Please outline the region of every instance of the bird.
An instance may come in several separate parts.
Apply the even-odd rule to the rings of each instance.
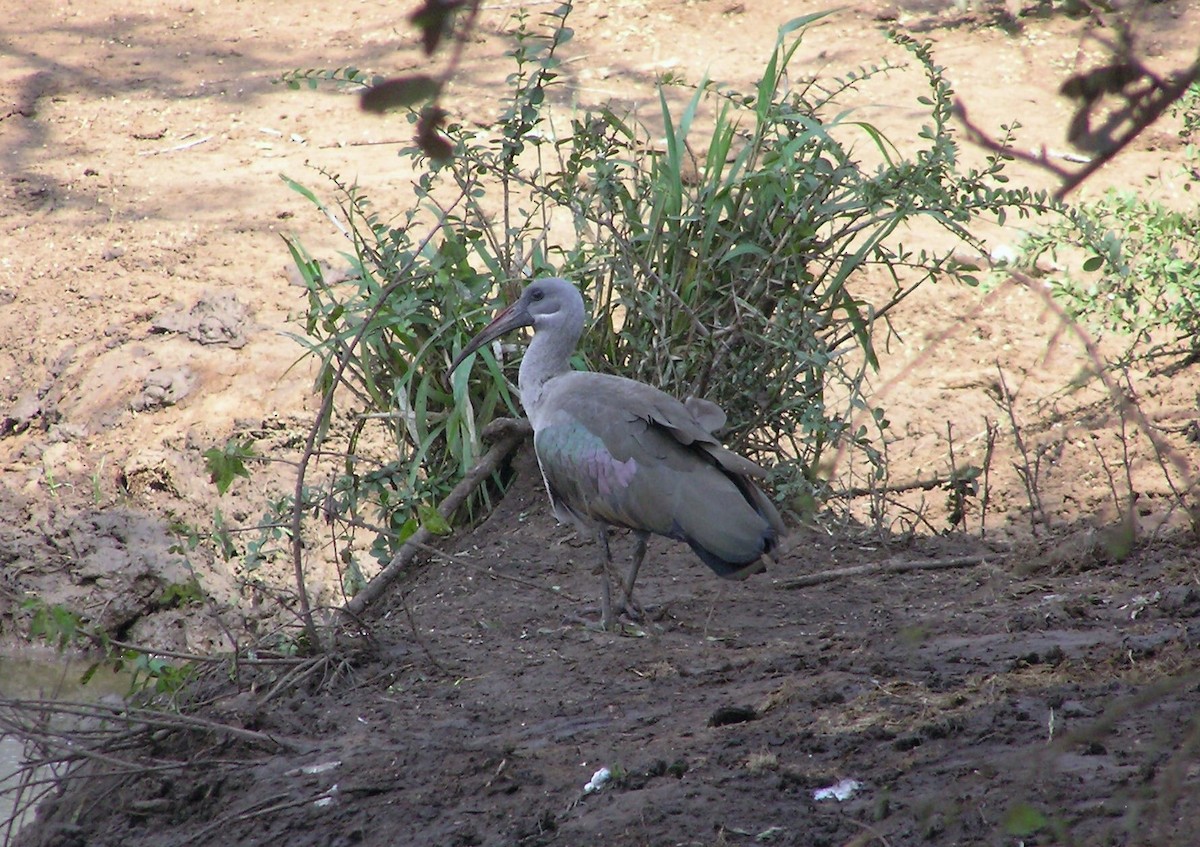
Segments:
[[[629,576],[622,584],[626,610],[633,606],[632,591],[652,534],[687,543],[700,559],[720,577],[738,581],[765,570],[764,557],[770,557],[786,531],[782,519],[769,498],[753,480],[766,474],[757,464],[723,447],[714,434],[727,421],[724,411],[712,401],[691,397],[681,401],[651,385],[616,375],[573,370],[569,361],[585,329],[586,315],[583,297],[574,283],[559,277],[533,279],[518,297],[464,346],[449,366],[451,374],[476,350],[519,327],[533,327],[533,335],[519,367],[518,394],[533,431],[534,449],[554,515],[561,523],[574,524],[581,534],[594,534],[600,551],[601,625],[607,632],[614,629],[609,572],[612,563],[608,540],[610,526],[631,529],[636,539]]]

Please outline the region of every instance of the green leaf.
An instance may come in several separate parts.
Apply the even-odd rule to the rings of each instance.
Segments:
[[[1006,832],[1015,837],[1022,838],[1027,837],[1039,831],[1048,825],[1048,821],[1044,815],[1031,805],[1024,803],[1018,803],[1010,809],[1004,818],[1003,824]]]
[[[420,503],[417,507],[420,523],[425,529],[435,535],[444,536],[452,533],[452,528],[443,516],[433,506],[426,503]]]
[[[779,27],[779,34],[780,38],[798,29],[806,27],[810,24],[834,13],[835,10],[826,10],[798,17],[788,21]]]
[[[414,518],[410,518],[402,525],[398,534],[397,539],[401,544],[406,541],[419,529],[419,522]]]
[[[1100,269],[1104,263],[1104,257],[1096,255],[1085,260],[1082,267],[1085,272],[1094,272]]]
[[[366,586],[368,581],[362,571],[356,560],[352,559],[347,564],[344,573],[342,582],[344,591],[348,596],[352,597],[356,595]]]
[[[299,193],[319,208],[323,208],[323,205],[312,191],[284,174],[280,174],[281,179],[293,190]]]
[[[251,475],[245,465],[245,460],[257,456],[252,448],[252,442],[248,440],[239,444],[231,440],[222,448],[211,447],[203,453],[211,481],[216,484],[219,494],[223,495],[229,488],[235,478],[240,476],[249,479]]]
[[[193,577],[182,583],[172,583],[166,586],[158,601],[160,608],[172,608],[190,605],[199,605],[204,601],[205,595],[203,590],[196,579]]]

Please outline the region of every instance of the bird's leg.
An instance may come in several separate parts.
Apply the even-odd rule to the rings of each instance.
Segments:
[[[612,611],[611,591],[609,578],[610,554],[607,526],[601,523],[597,531],[597,539],[601,554],[600,572],[602,581],[601,594],[601,621],[604,631],[612,631],[614,622]]]
[[[633,591],[636,580],[647,549],[649,533],[638,531],[636,535],[636,541],[630,570],[627,579],[623,584],[624,602],[626,610],[631,614],[641,617],[641,609],[633,599]]]

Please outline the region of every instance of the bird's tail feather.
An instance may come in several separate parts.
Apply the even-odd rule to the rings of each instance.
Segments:
[[[731,562],[718,556],[707,549],[694,539],[685,536],[684,539],[703,562],[708,566],[721,578],[732,580],[743,580],[755,574],[764,572],[767,568],[760,555],[748,562]]]
[[[742,579],[766,569],[761,558],[775,549],[784,527],[776,509],[763,492],[748,479],[713,468],[710,475],[698,475],[680,491],[680,500],[673,512],[672,536],[689,544],[697,555],[720,577],[728,579]]]

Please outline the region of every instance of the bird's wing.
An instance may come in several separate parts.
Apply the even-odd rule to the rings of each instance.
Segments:
[[[765,471],[755,463],[727,449],[716,439],[708,425],[716,419],[711,410],[717,410],[723,423],[725,416],[723,410],[709,401],[700,401],[711,409],[701,409],[701,415],[697,415],[686,405],[652,388],[654,395],[648,396],[640,406],[631,408],[637,416],[667,431],[681,445],[701,450],[725,470],[736,475],[760,478],[767,476]],[[696,398],[689,398],[689,403],[697,403]]]
[[[535,434],[535,448],[552,499],[592,519],[701,544],[715,558],[735,563],[755,559],[767,543],[765,536],[776,537],[783,528],[773,507],[747,476],[763,473],[756,465],[724,449],[684,405],[657,390],[629,380],[582,373],[573,379],[557,378],[548,384],[538,416],[540,423]]]
[[[725,414],[717,404],[696,397],[682,402],[654,387],[618,376],[581,372],[573,372],[554,379],[553,398],[566,397],[573,401],[588,397],[603,397],[609,407],[607,416],[613,416],[618,410],[624,415],[643,420],[663,430],[682,446],[700,450],[723,469],[736,475],[762,478],[767,475],[761,467],[724,447],[712,433],[725,422]],[[606,412],[591,413],[603,420]],[[581,419],[590,421],[597,418],[587,415]]]
[[[713,434],[725,425],[727,418],[726,414],[720,406],[706,399],[688,396],[683,404],[687,410],[704,429]]]

